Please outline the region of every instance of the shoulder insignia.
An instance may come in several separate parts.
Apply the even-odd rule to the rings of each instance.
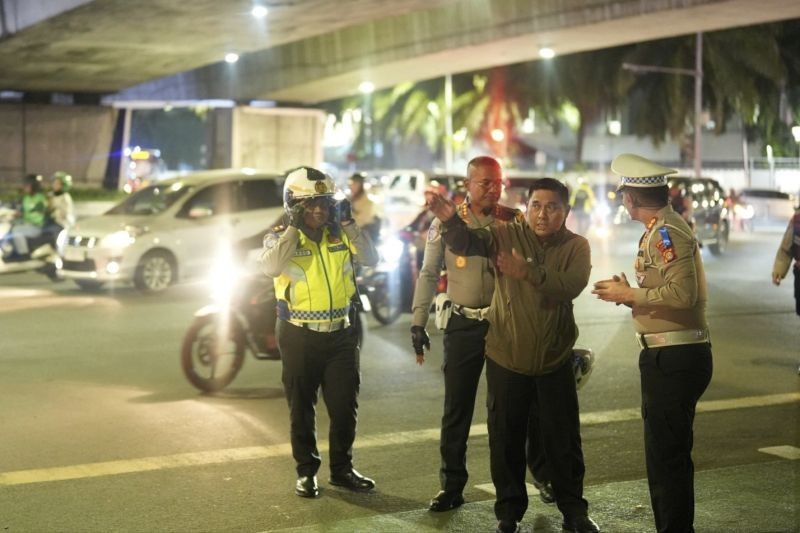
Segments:
[[[272,248],[278,243],[279,239],[279,233],[273,231],[266,234],[263,239],[263,249],[268,250]]]
[[[656,223],[658,219],[658,217],[652,217],[648,223],[646,225],[647,230],[649,230],[653,228],[653,227]]]
[[[466,222],[469,222],[468,217],[469,219],[469,207],[467,202],[463,202],[456,206],[457,213],[460,218]]]
[[[436,240],[440,237],[440,227],[436,224],[431,224],[428,231],[427,237],[427,241],[432,242]]]
[[[665,264],[668,264],[677,259],[677,255],[675,252],[674,246],[666,227],[662,227],[658,229],[661,240],[655,245],[661,254]]]
[[[514,220],[519,221],[524,221],[524,216],[520,210],[504,206],[498,204],[495,209],[494,216],[497,220],[506,222]]]

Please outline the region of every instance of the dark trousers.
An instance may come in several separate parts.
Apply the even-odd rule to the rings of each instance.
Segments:
[[[526,444],[526,456],[528,468],[534,480],[539,483],[544,484],[548,483],[551,477],[547,469],[547,463],[542,442],[538,411],[538,402],[535,396],[532,401],[528,422],[528,434]]]
[[[531,409],[537,409],[540,430],[539,439],[545,455],[558,508],[566,518],[587,515],[588,504],[583,497],[583,479],[585,470],[581,445],[578,401],[573,371],[569,359],[555,372],[540,376],[523,375],[501,367],[490,359],[486,361],[488,422],[491,476],[496,490],[495,515],[500,520],[521,520],[529,504],[525,484],[527,427]]]
[[[642,402],[646,463],[651,503],[658,533],[682,533],[693,532],[694,508],[693,465],[691,454],[693,443],[693,423],[696,404],[710,382],[713,368],[710,343],[643,349],[640,354],[639,363],[641,378]]]
[[[466,464],[467,441],[472,420],[477,390],[485,359],[485,336],[488,330],[488,322],[469,319],[454,313],[450,318],[444,337],[444,362],[442,368],[445,388],[444,409],[441,424],[440,447],[441,458],[440,483],[443,490],[461,492],[467,483],[468,475]]]
[[[796,306],[796,314],[800,316],[800,267],[796,266],[793,268],[794,280],[794,294]]]
[[[281,355],[283,368],[282,379],[290,411],[292,453],[295,460],[298,476],[316,475],[321,463],[316,436],[316,407],[320,386],[330,419],[329,443],[330,471],[334,474],[348,472],[352,467],[352,446],[355,438],[358,406],[357,399],[360,385],[358,340],[354,327],[329,333],[316,332],[279,320],[276,328],[277,340]]]

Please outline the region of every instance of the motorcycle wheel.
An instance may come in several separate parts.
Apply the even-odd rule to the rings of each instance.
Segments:
[[[226,325],[219,315],[214,314],[196,318],[185,335],[181,352],[181,366],[186,377],[192,385],[204,392],[215,392],[221,390],[233,381],[243,365],[245,352],[244,332],[237,321],[231,319],[225,333]]]
[[[402,313],[402,298],[399,281],[393,276],[384,275],[381,281],[375,284],[375,291],[368,293],[373,315],[380,324],[387,325],[391,324],[397,320]]]

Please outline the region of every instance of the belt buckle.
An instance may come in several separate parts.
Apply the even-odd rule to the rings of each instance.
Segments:
[[[647,348],[647,344],[645,340],[645,336],[644,334],[636,333],[635,335],[637,342],[642,350]]]

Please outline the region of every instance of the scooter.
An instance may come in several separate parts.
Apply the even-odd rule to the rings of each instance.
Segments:
[[[40,237],[35,239],[29,239],[29,244],[32,251],[28,259],[17,261],[4,261],[0,252],[0,274],[13,274],[34,271],[45,275],[54,282],[63,280],[58,274],[61,264],[61,258],[56,249],[56,244],[51,235],[44,234]],[[0,207],[0,240],[11,231],[12,223],[16,210],[6,207]]]

